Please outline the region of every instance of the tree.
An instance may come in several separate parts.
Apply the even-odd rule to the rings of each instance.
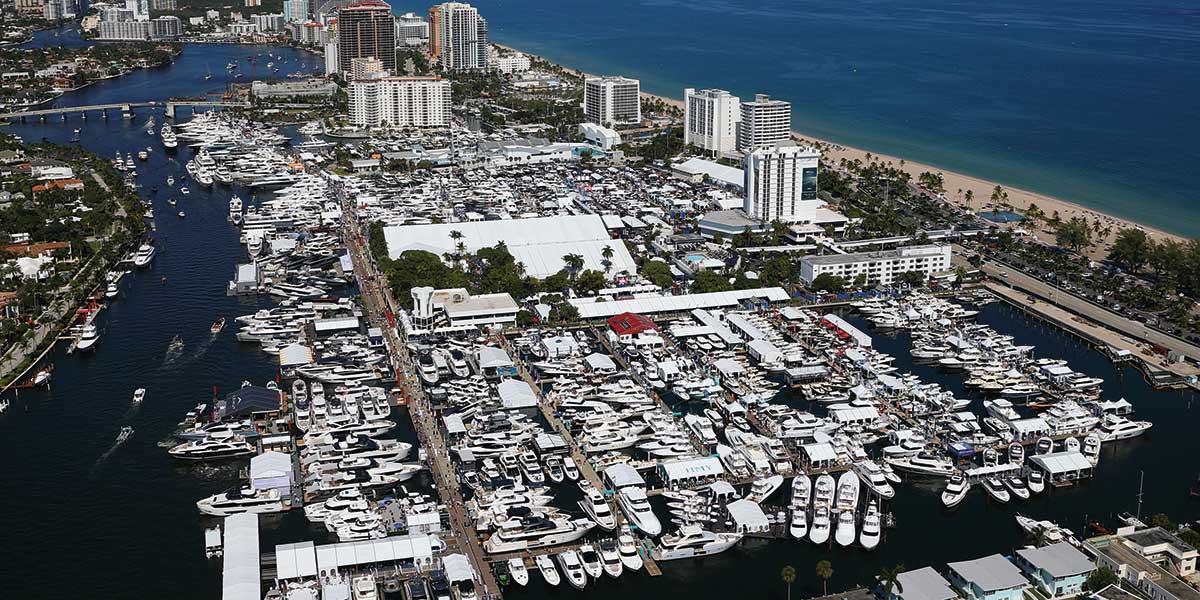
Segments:
[[[601,255],[604,261],[605,269],[606,274],[611,268],[612,262],[611,260],[614,255],[614,251],[611,245],[605,245],[602,250]]]
[[[726,278],[711,271],[704,270],[696,274],[690,286],[692,293],[704,293],[722,291],[729,291],[733,289],[731,284]]]
[[[575,284],[575,289],[579,292],[589,295],[594,295],[606,286],[607,280],[603,273],[598,271],[589,269],[582,272],[577,278]]]
[[[897,276],[897,281],[902,284],[912,287],[918,287],[922,285],[926,282],[927,278],[925,273],[920,271],[906,271]]]
[[[712,236],[712,243],[718,245],[724,245],[724,236],[719,232],[715,232]]]
[[[665,262],[657,260],[646,260],[641,269],[641,274],[657,286],[661,288],[666,288],[672,285],[673,279],[670,268]]]
[[[1108,566],[1102,566],[1091,573],[1088,577],[1085,583],[1085,589],[1092,592],[1096,592],[1110,585],[1118,585],[1120,581],[1117,575]]]
[[[1060,223],[1055,230],[1055,239],[1057,244],[1077,252],[1091,244],[1091,231],[1086,220],[1081,217],[1074,217],[1068,221]]]
[[[1158,513],[1150,516],[1149,524],[1153,527],[1159,527],[1173,532],[1176,528],[1176,525],[1172,521],[1169,516],[1163,513]]]
[[[827,583],[829,578],[831,578],[834,572],[830,561],[826,560],[821,560],[816,564],[815,571],[816,576],[822,580],[823,588],[823,595],[827,595]]]
[[[1144,230],[1128,228],[1119,231],[1108,255],[1108,259],[1135,273],[1144,265],[1151,261],[1155,250],[1154,243]]]
[[[965,201],[968,206],[972,203],[974,196],[974,191],[969,189],[965,192],[964,197]]]
[[[885,600],[889,598],[893,589],[899,592],[903,592],[903,586],[897,577],[906,570],[903,565],[897,565],[890,568],[883,568],[878,576],[878,580]]]
[[[815,291],[819,291],[840,292],[844,290],[846,286],[846,282],[844,278],[826,273],[822,273],[815,278],[809,287]]]
[[[791,586],[794,582],[796,578],[796,571],[794,567],[789,565],[782,567],[781,576],[787,587],[787,598],[790,600],[790,594]]]
[[[991,194],[990,199],[993,204],[997,204],[1004,207],[1007,207],[1009,198],[1008,194],[1001,186],[996,185]]]
[[[582,256],[578,254],[571,253],[563,256],[562,258],[567,268],[569,274],[572,280],[575,278],[582,269],[584,264],[584,260]]]

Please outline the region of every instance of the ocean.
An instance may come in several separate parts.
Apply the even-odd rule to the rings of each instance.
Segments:
[[[760,92],[792,102],[794,129],[820,138],[928,164],[1060,198],[1186,236],[1200,236],[1200,204],[1196,203],[1193,182],[1200,125],[1190,102],[1200,91],[1200,3],[1173,0],[1150,0],[1133,4],[1108,0],[974,2],[966,0],[869,0],[858,2],[823,0],[612,0],[605,2],[568,2],[541,0],[480,0],[474,3],[488,20],[491,39],[591,73],[618,74],[639,78],[645,91],[682,99],[684,87],[720,87],[746,98]],[[393,0],[396,11],[425,11],[424,4]]]
[[[144,127],[150,113],[141,112],[130,122],[119,118],[15,123],[0,132],[67,143],[74,128],[82,128],[82,146],[106,157],[152,147],[149,163],[138,166],[144,193],[155,198],[159,251],[152,266],[125,279],[120,297],[98,318],[103,334],[93,353],[69,356],[61,346],[49,356],[56,369],[49,389],[23,390],[0,420],[0,450],[5,478],[0,503],[5,543],[0,545],[5,597],[31,600],[106,599],[156,597],[190,600],[212,599],[220,595],[221,564],[203,556],[203,521],[193,502],[235,484],[239,464],[209,467],[178,464],[159,445],[189,409],[248,380],[260,385],[276,377],[276,365],[256,348],[235,342],[232,325],[214,339],[207,328],[219,316],[234,317],[270,304],[268,300],[225,297],[225,285],[245,255],[235,228],[224,220],[230,195],[255,202],[246,189],[217,186],[177,197],[188,218],[179,220],[167,203],[166,176],[181,177],[190,149],[168,155]],[[822,583],[811,574],[818,559],[833,561],[832,591],[867,583],[880,569],[902,563],[912,568],[1013,550],[1024,543],[1012,514],[1053,519],[1082,533],[1087,520],[1100,519],[1112,526],[1116,512],[1136,510],[1140,474],[1145,473],[1144,515],[1165,511],[1178,521],[1200,519],[1200,507],[1186,492],[1197,476],[1196,398],[1188,392],[1153,392],[1133,368],[1117,367],[1073,337],[1000,304],[985,307],[978,320],[1037,348],[1037,355],[1067,358],[1075,369],[1104,379],[1104,399],[1127,398],[1154,427],[1144,438],[1105,446],[1095,477],[1073,488],[1053,490],[1029,501],[997,506],[976,489],[954,512],[940,508],[941,484],[917,479],[904,482],[886,507],[898,520],[874,553],[852,548],[818,548],[805,541],[750,541],[716,558],[663,564],[664,576],[652,579],[643,572],[592,584],[584,594],[567,587],[548,589],[535,575],[528,588],[507,590],[508,598],[598,598],[618,594],[631,600],[656,599],[682,594],[702,600],[747,597],[783,599],[786,590],[778,575],[785,564],[796,567],[795,599],[819,595]],[[56,100],[57,106],[157,100],[221,91],[226,83],[223,65],[268,52],[281,55],[284,71],[320,69],[320,58],[287,48],[188,45],[172,66],[103,82]],[[962,377],[911,363],[907,334],[883,335],[852,315],[850,321],[875,336],[875,347],[896,357],[896,365],[975,400],[971,410],[982,411],[979,398],[962,389]],[[307,524],[300,513],[262,519],[262,549],[310,539],[327,544],[328,534]],[[112,448],[121,425],[131,425],[136,431],[123,446]],[[136,411],[129,400],[136,387],[147,387],[146,401]],[[39,33],[38,43],[70,42],[70,31],[58,38]],[[398,438],[415,441],[410,425],[401,418]],[[166,352],[176,334],[185,342],[182,352]]]

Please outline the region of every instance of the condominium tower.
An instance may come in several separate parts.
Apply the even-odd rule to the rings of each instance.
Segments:
[[[788,142],[760,146],[744,151],[744,211],[750,218],[762,223],[778,221],[786,223],[811,222],[815,219],[816,209],[825,204],[817,198],[817,177],[820,154],[816,149],[796,145]]]
[[[602,125],[636,123],[641,122],[640,101],[640,80],[621,77],[597,77],[585,79],[584,102],[584,113],[588,121]]]
[[[337,53],[339,72],[349,73],[351,69],[351,60],[358,58],[377,58],[388,72],[395,72],[396,62],[395,28],[390,5],[378,0],[367,0],[346,5],[338,10],[338,34]]]
[[[772,144],[790,139],[791,116],[790,103],[779,100],[773,100],[764,94],[757,94],[754,101],[742,102],[737,149],[741,151],[750,150],[760,146]]]
[[[457,2],[449,2],[434,6],[429,9],[429,56],[447,70],[455,71],[487,69],[488,64],[488,30],[487,23],[471,5]]]
[[[696,90],[692,88],[686,88],[685,96],[684,141],[717,155],[735,151],[737,147],[737,136],[741,115],[739,98],[724,90],[714,89]]]

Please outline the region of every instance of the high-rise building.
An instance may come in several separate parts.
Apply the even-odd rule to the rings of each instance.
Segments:
[[[488,30],[487,23],[471,5],[457,2],[449,2],[431,7],[429,11],[429,56],[447,70],[453,71],[486,69],[488,65]]]
[[[98,26],[98,38],[105,40],[145,40],[150,38],[151,32],[151,21],[126,20],[124,21],[101,21]]]
[[[585,82],[584,97],[584,112],[588,121],[602,125],[611,124],[636,123],[641,121],[640,102],[640,82],[636,79],[609,76],[605,77],[587,78]]]
[[[64,18],[64,9],[63,0],[46,0],[43,6],[43,18],[50,21],[56,21]]]
[[[738,150],[742,151],[790,139],[791,117],[790,103],[782,100],[773,100],[765,94],[756,94],[755,100],[741,103],[741,115],[738,133]]]
[[[151,9],[157,11],[174,11],[178,9],[178,5],[177,0],[151,0]]]
[[[280,13],[261,13],[252,15],[251,16],[252,21],[257,25],[260,32],[275,32],[282,31],[285,22],[284,15]]]
[[[390,5],[379,0],[367,0],[346,5],[338,10],[338,70],[346,74],[350,69],[350,61],[355,58],[373,57],[381,61],[387,71],[394,72],[396,55],[395,30]]]
[[[156,39],[168,39],[175,38],[181,35],[183,29],[181,20],[177,16],[165,15],[151,19],[151,36]]]
[[[44,15],[45,6],[45,0],[14,0],[14,7],[17,13],[27,15],[35,15],[40,14]]]
[[[415,13],[410,12],[396,17],[396,40],[399,45],[414,46],[424,44],[429,38],[429,23]]]
[[[127,9],[133,10],[134,15],[134,19],[140,21],[148,21],[150,18],[150,4],[149,0],[126,0],[125,4]]]
[[[355,81],[350,84],[350,118],[352,123],[358,126],[431,127],[448,127],[450,118],[451,96],[451,82],[435,77],[390,77],[378,79]]]
[[[283,5],[283,15],[286,22],[305,22],[309,19],[308,0],[284,0]]]
[[[351,60],[351,67],[347,77],[348,80],[353,81],[371,79],[377,78],[388,74],[384,68],[382,62],[373,57],[367,57],[365,58],[355,58]]]
[[[802,222],[811,222],[815,219],[816,209],[825,204],[817,198],[817,175],[820,157],[819,151],[787,142],[759,146],[744,151],[744,190],[745,194],[743,208],[748,217],[762,223],[780,221],[785,223]]]
[[[718,155],[735,151],[737,147],[738,126],[741,120],[740,99],[724,90],[714,89],[696,90],[692,88],[686,88],[685,96],[684,141]]]

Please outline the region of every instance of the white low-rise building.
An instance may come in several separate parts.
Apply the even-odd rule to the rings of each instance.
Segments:
[[[598,146],[604,150],[609,150],[621,143],[621,138],[618,132],[610,128],[594,123],[581,123],[578,128],[579,134],[586,140]]]
[[[927,245],[922,246],[904,247],[887,251],[804,257],[801,261],[800,279],[809,286],[820,275],[827,274],[853,281],[860,275],[865,276],[867,285],[891,285],[901,273],[919,271],[927,276],[951,270],[951,248],[947,245]]]

